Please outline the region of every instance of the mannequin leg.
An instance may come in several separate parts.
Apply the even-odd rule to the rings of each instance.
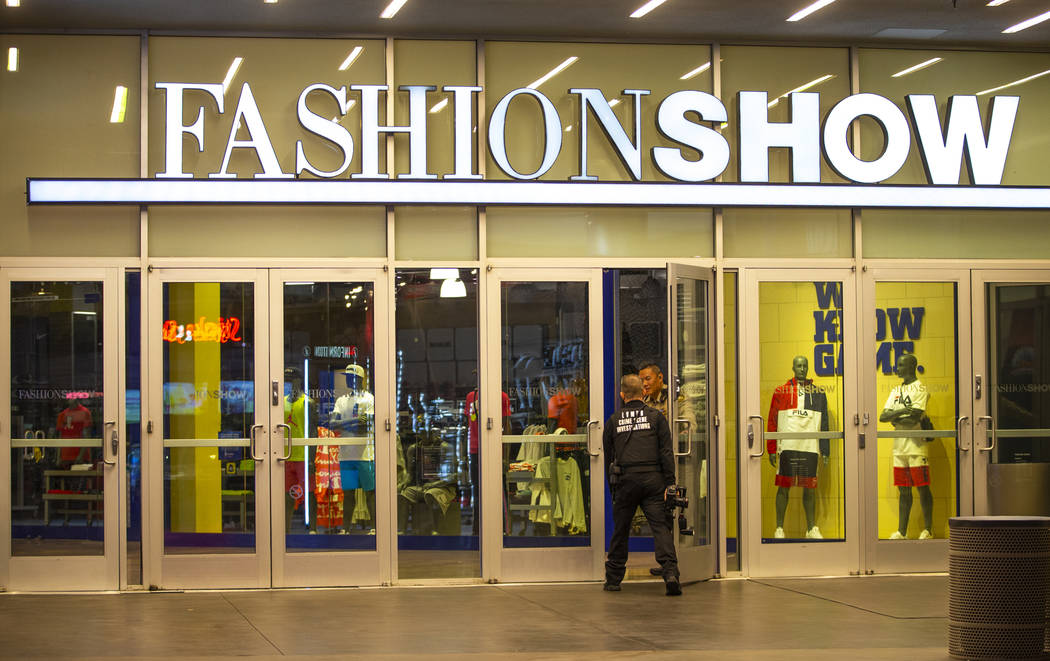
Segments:
[[[929,485],[917,487],[920,503],[924,518],[924,528],[932,533],[933,519],[933,496]]]
[[[788,504],[790,487],[779,487],[776,496],[775,504],[776,508],[776,527],[781,528],[783,527],[786,511]]]
[[[906,536],[913,500],[911,487],[898,487],[899,491],[899,524],[898,529],[901,534]]]
[[[807,523],[807,531],[813,528],[815,524],[815,489],[809,488],[802,488],[802,499],[803,507]]]

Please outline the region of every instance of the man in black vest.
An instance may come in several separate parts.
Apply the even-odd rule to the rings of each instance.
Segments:
[[[666,487],[675,484],[674,460],[670,430],[666,418],[658,410],[644,404],[642,382],[638,375],[628,374],[621,379],[620,393],[625,405],[607,421],[603,436],[606,473],[613,496],[613,531],[606,563],[605,591],[618,591],[625,574],[631,521],[636,508],[640,505],[653,533],[656,560],[660,564],[668,596],[680,596],[681,590],[673,534],[664,505]]]

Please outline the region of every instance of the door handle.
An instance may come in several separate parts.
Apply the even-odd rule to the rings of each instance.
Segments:
[[[592,420],[587,423],[586,432],[586,436],[587,450],[590,456],[597,457],[601,455],[601,447],[596,451],[592,449],[592,444],[591,440],[592,436],[591,430],[592,426],[596,427],[601,423],[597,420]]]
[[[987,425],[986,430],[991,434],[991,443],[986,447],[979,447],[978,450],[984,452],[989,452],[995,449],[997,442],[997,436],[993,418],[989,415],[977,417],[978,420],[987,420]]]
[[[765,441],[764,437],[765,429],[765,418],[760,415],[752,415],[748,417],[748,429],[747,436],[748,440],[749,456],[752,458],[761,458],[765,453]],[[759,428],[758,441],[759,451],[757,455],[752,451],[756,445],[755,440],[754,426],[750,422],[755,419],[759,420],[761,424]]]
[[[261,424],[253,424],[250,429],[250,444],[249,446],[251,458],[256,461],[262,461],[266,458],[256,456],[256,440],[257,430],[265,427]]]
[[[687,448],[686,452],[682,453],[683,452],[674,451],[674,456],[687,456],[691,455],[692,447],[692,423],[687,419],[683,418],[675,419],[676,427],[676,432],[684,422],[686,428]],[[676,449],[678,445],[676,442]]]
[[[275,433],[284,428],[284,440],[285,454],[276,458],[279,461],[286,461],[290,459],[292,451],[292,442],[290,425],[282,423],[275,425]]]
[[[117,462],[115,458],[119,447],[118,435],[115,421],[106,421],[104,424],[104,429],[102,443],[102,460],[106,465],[115,466]],[[114,457],[113,461],[107,460],[107,437],[111,438],[111,444],[112,448],[111,453]],[[111,433],[106,433],[111,429]]]
[[[963,438],[962,429],[963,423],[969,420],[969,416],[963,415],[958,418],[956,424],[956,435],[958,448],[962,451],[972,451],[972,442],[970,445],[964,446],[962,442]]]

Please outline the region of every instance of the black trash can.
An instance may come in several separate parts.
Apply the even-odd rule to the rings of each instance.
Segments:
[[[949,519],[949,653],[954,658],[976,660],[1045,659],[1048,639],[1047,626],[1050,609],[1050,517],[988,516],[984,517],[958,517]]]

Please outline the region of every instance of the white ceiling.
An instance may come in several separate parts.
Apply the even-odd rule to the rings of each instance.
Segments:
[[[744,42],[823,43],[871,45],[962,46],[1050,50],[1050,21],[1009,36],[1001,33],[1004,28],[1050,10],[1050,0],[1011,0],[1000,7],[986,7],[987,0],[840,0],[798,22],[789,23],[784,20],[812,0],[670,0],[641,19],[627,18],[645,0],[410,0],[392,20],[377,18],[388,0],[281,0],[276,4],[265,4],[260,0],[23,0],[18,8],[0,7],[0,30],[90,31],[145,30],[164,32],[253,34],[430,36],[435,37],[533,38],[568,40],[606,40],[694,42]]]

